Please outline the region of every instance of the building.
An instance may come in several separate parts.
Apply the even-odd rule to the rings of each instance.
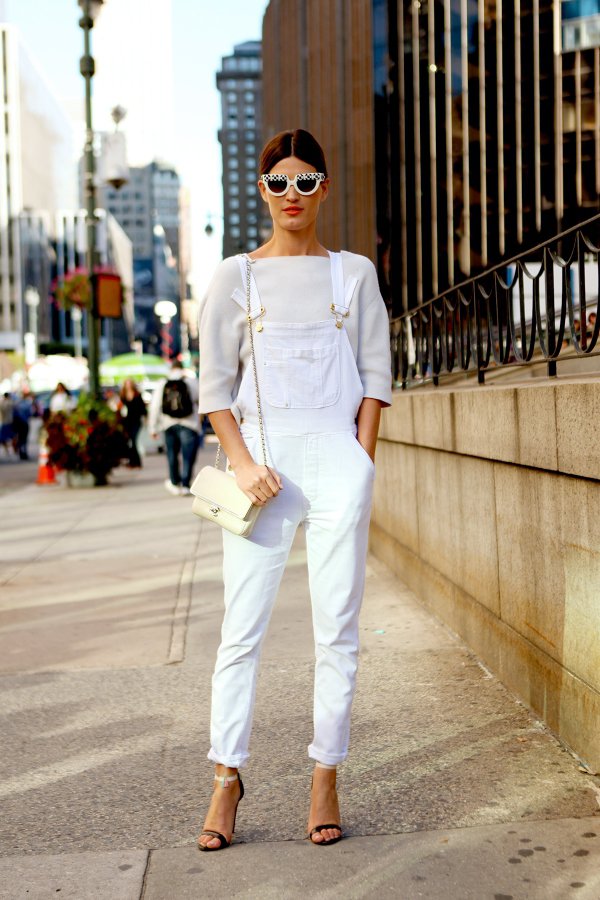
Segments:
[[[455,4],[448,0],[407,5],[394,0],[374,0],[376,145],[377,151],[377,198],[381,280],[389,285],[396,314],[584,219],[597,210],[600,179],[600,6],[595,2],[570,0],[503,5],[502,1]]]
[[[241,251],[254,249],[270,233],[270,220],[265,214],[257,185],[258,177],[257,166],[263,140],[262,119],[262,75],[261,44],[257,41],[249,41],[235,46],[233,54],[222,59],[222,68],[217,74],[217,86],[221,94],[222,114],[222,125],[218,136],[222,146],[224,210],[223,257],[231,256]]]
[[[267,134],[282,128],[308,127],[323,144],[331,166],[332,191],[322,215],[322,237],[333,248],[343,246],[377,259],[382,291],[394,315],[592,215],[597,210],[600,181],[600,3],[596,0],[539,0],[509,5],[499,0],[422,0],[413,4],[394,0],[306,1],[270,0],[263,26],[264,120]]]
[[[161,299],[170,299],[180,308],[180,284],[181,276],[178,257],[180,253],[180,227],[179,200],[181,187],[178,174],[173,167],[157,160],[146,165],[129,169],[129,181],[118,189],[105,185],[99,188],[99,204],[113,216],[131,241],[133,250],[134,285],[135,339],[141,342],[145,350],[158,353],[160,348],[160,323],[154,313],[155,303]],[[180,350],[179,313],[172,324],[173,350],[176,354]]]
[[[320,238],[332,249],[343,248],[375,258],[376,252],[373,109],[372,38],[371,0],[351,0],[341,3],[336,0],[271,0],[264,16],[263,31],[264,103],[263,121],[266,138],[283,129],[305,128],[311,131],[324,148],[331,179],[330,193],[321,213]]]
[[[1,118],[0,129],[0,350],[20,350],[29,326],[24,297],[26,287],[35,288],[43,299],[48,297],[49,244],[51,221],[57,210],[74,204],[75,186],[71,121],[52,92],[44,77],[26,51],[15,27],[0,23]],[[38,318],[39,338],[49,340],[49,317],[46,304],[41,302]]]

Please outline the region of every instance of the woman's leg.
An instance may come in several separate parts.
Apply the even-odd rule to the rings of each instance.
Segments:
[[[327,447],[324,442],[315,465],[319,465],[318,493],[312,500],[306,522],[307,551],[316,651],[314,694],[314,737],[309,749],[309,756],[320,763],[335,766],[344,760],[348,752],[351,707],[354,693],[358,654],[358,622],[364,586],[374,468],[372,462],[351,433],[328,436]]]
[[[262,509],[250,539],[242,538],[223,531],[224,558],[225,614],[222,629],[222,636],[213,677],[211,720],[211,747],[208,757],[215,762],[235,768],[245,765],[247,759],[260,651],[284,569],[297,528],[302,516],[303,500],[301,492],[292,481],[284,476],[284,489]]]
[[[129,439],[129,465],[136,468],[141,467],[141,461],[137,445],[137,440],[141,424],[142,423],[137,423],[130,426],[128,437]]]
[[[180,485],[179,457],[178,457],[180,448],[179,431],[180,426],[175,425],[167,428],[164,433],[164,439],[169,471],[169,479],[173,485]]]

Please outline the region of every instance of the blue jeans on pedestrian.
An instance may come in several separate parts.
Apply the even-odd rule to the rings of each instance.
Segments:
[[[189,488],[191,483],[193,469],[198,449],[198,435],[196,431],[182,425],[174,425],[167,428],[164,433],[170,480],[172,484]],[[179,453],[182,459],[181,473],[180,475]]]

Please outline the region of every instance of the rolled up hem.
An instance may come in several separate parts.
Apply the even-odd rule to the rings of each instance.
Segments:
[[[230,768],[243,768],[246,764],[249,758],[249,754],[238,754],[229,756],[219,753],[211,747],[206,757],[213,762],[219,764],[224,765]]]
[[[347,757],[347,751],[340,754],[328,754],[318,750],[312,743],[308,748],[308,754],[309,758],[326,765],[339,765],[340,763],[344,762]]]

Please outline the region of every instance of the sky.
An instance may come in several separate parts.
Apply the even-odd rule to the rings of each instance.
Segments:
[[[183,184],[191,191],[192,219],[193,283],[197,294],[201,293],[221,255],[221,224],[222,208],[221,157],[217,134],[220,123],[220,100],[214,79],[222,57],[231,53],[235,44],[260,38],[267,0],[228,0],[220,4],[202,0],[172,0],[172,48],[174,92],[174,109],[160,121],[174,120],[174,133],[170,160],[179,171]],[[83,117],[84,82],[79,72],[79,59],[83,51],[83,34],[78,25],[80,9],[75,0],[0,0],[0,14],[18,27],[23,41],[43,72],[53,90],[73,115]],[[210,214],[215,231],[210,239],[205,235],[204,228]],[[139,28],[144,29],[144,0],[140,0]],[[103,110],[94,110],[95,122],[104,124]],[[121,55],[126,44],[121,35],[115,45]],[[122,0],[105,0],[107,13],[110,4],[118,4]],[[162,59],[156,59],[155,66],[160,67]],[[127,119],[122,127],[127,130]]]

